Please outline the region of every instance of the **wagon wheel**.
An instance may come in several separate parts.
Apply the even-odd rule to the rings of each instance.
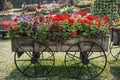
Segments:
[[[20,47],[16,50],[14,57],[14,61],[16,66],[18,70],[26,76],[36,78],[44,77],[45,76],[49,74],[47,73],[50,73],[54,65],[55,61],[54,55],[51,49],[48,47],[44,45],[41,45],[42,48],[40,52],[36,52],[26,51],[24,48]],[[21,53],[23,54],[19,57],[16,55],[20,54]],[[21,52],[18,51],[22,50],[21,51]],[[48,52],[45,52],[46,51]]]
[[[91,80],[98,76],[102,73],[106,66],[107,60],[106,54],[105,53],[102,47],[97,44],[93,42],[87,41],[82,41],[77,43],[76,43],[70,46],[70,48],[66,51],[65,60],[65,66],[67,71],[75,78],[81,80]],[[69,52],[73,50],[77,50],[74,52]],[[96,50],[97,48],[97,52]]]
[[[118,45],[114,45],[113,42],[110,42],[110,52],[114,59],[115,58],[117,61],[119,59],[120,61],[120,46]]]

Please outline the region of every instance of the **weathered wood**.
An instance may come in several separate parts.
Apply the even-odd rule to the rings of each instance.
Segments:
[[[21,47],[20,48],[18,51],[22,51],[23,53],[24,49],[26,51],[33,51],[33,47],[34,49],[34,51],[38,52],[44,48],[40,45],[42,44],[46,45],[50,48],[55,52],[64,52],[68,50],[71,45],[81,41],[89,41],[94,42],[100,46],[106,51],[108,50],[109,38],[109,36],[104,36],[106,37],[96,37],[98,38],[94,37],[95,38],[91,37],[76,37],[68,38],[70,39],[65,42],[67,43],[61,44],[62,43],[57,43],[46,40],[45,42],[41,43],[37,43],[33,41],[34,40],[28,37],[17,38],[13,38],[11,41],[12,45],[12,50],[13,52],[17,50],[17,48]],[[85,50],[91,49],[90,48],[92,44],[84,43],[83,45],[82,43],[82,48]],[[78,46],[79,45],[74,45],[70,50],[71,52],[75,52],[79,51]],[[92,51],[101,51],[101,49],[97,46],[93,48]],[[35,46],[32,45],[34,44]]]
[[[118,30],[113,30],[111,37],[112,35],[112,41],[114,45],[119,45],[120,47],[120,31]]]

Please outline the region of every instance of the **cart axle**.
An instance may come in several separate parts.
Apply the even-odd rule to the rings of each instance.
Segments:
[[[80,57],[82,61],[82,63],[86,65],[89,64],[88,55],[86,51],[82,52],[80,52]]]

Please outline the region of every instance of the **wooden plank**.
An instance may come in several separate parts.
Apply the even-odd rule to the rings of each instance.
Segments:
[[[114,30],[113,31],[112,36],[112,40],[114,45],[119,45],[120,47],[120,31]]]
[[[49,41],[45,41],[45,42],[41,44],[44,44],[48,46],[50,48],[55,52],[64,52],[68,50],[71,45],[77,43],[81,41],[89,41],[94,42],[100,46],[106,51],[108,50],[109,38],[109,36],[104,36],[106,37],[99,38],[85,37],[80,37],[70,38],[70,39],[65,42],[67,43],[62,44]],[[11,41],[12,46],[12,50],[13,52],[17,50],[16,49],[20,47],[23,48],[18,50],[19,51],[23,51],[22,49],[24,49],[26,51],[33,51],[33,44],[35,45],[34,47],[34,51],[38,52],[42,50],[43,50],[43,48],[40,44],[35,42],[34,44],[33,39],[26,37],[24,37],[19,39],[17,38],[13,38]],[[82,49],[87,50],[89,50],[92,45],[93,44],[88,44],[84,43],[83,45],[82,43]],[[79,51],[78,47],[79,46],[75,45],[69,50],[73,52],[75,51],[75,52]],[[95,47],[91,50],[96,51],[101,51],[101,49],[96,46],[97,47]]]

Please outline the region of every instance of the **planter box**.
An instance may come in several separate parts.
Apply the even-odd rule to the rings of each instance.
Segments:
[[[95,38],[97,37],[92,38],[94,37],[85,37],[79,36],[81,37],[73,37],[68,39],[70,40],[65,41],[67,42],[63,44],[47,41],[47,40],[44,42],[40,44],[43,44],[44,44],[51,48],[54,52],[64,52],[68,50],[71,45],[81,41],[90,41],[94,42],[100,46],[106,51],[108,50],[109,38],[109,36],[105,36],[100,38],[101,37],[97,38],[99,37]],[[12,38],[11,42],[12,44],[12,50],[13,52],[17,50],[17,48],[21,47],[26,51],[33,51],[33,44],[35,44],[35,51],[37,52],[41,51],[39,50],[42,49],[41,45],[38,43],[34,42],[33,39],[32,39],[28,37],[24,37],[20,38]],[[90,49],[91,45],[92,44],[85,43],[83,45],[82,43],[82,48],[84,48],[84,50]],[[78,47],[77,45],[73,45],[75,46],[71,48],[73,49],[70,49],[71,52],[75,52],[79,51]],[[94,51],[102,51],[96,47],[95,47],[91,50]],[[22,51],[20,48],[19,51]]]
[[[113,30],[112,34],[111,35],[111,39],[114,45],[119,45],[120,47],[120,30]]]

